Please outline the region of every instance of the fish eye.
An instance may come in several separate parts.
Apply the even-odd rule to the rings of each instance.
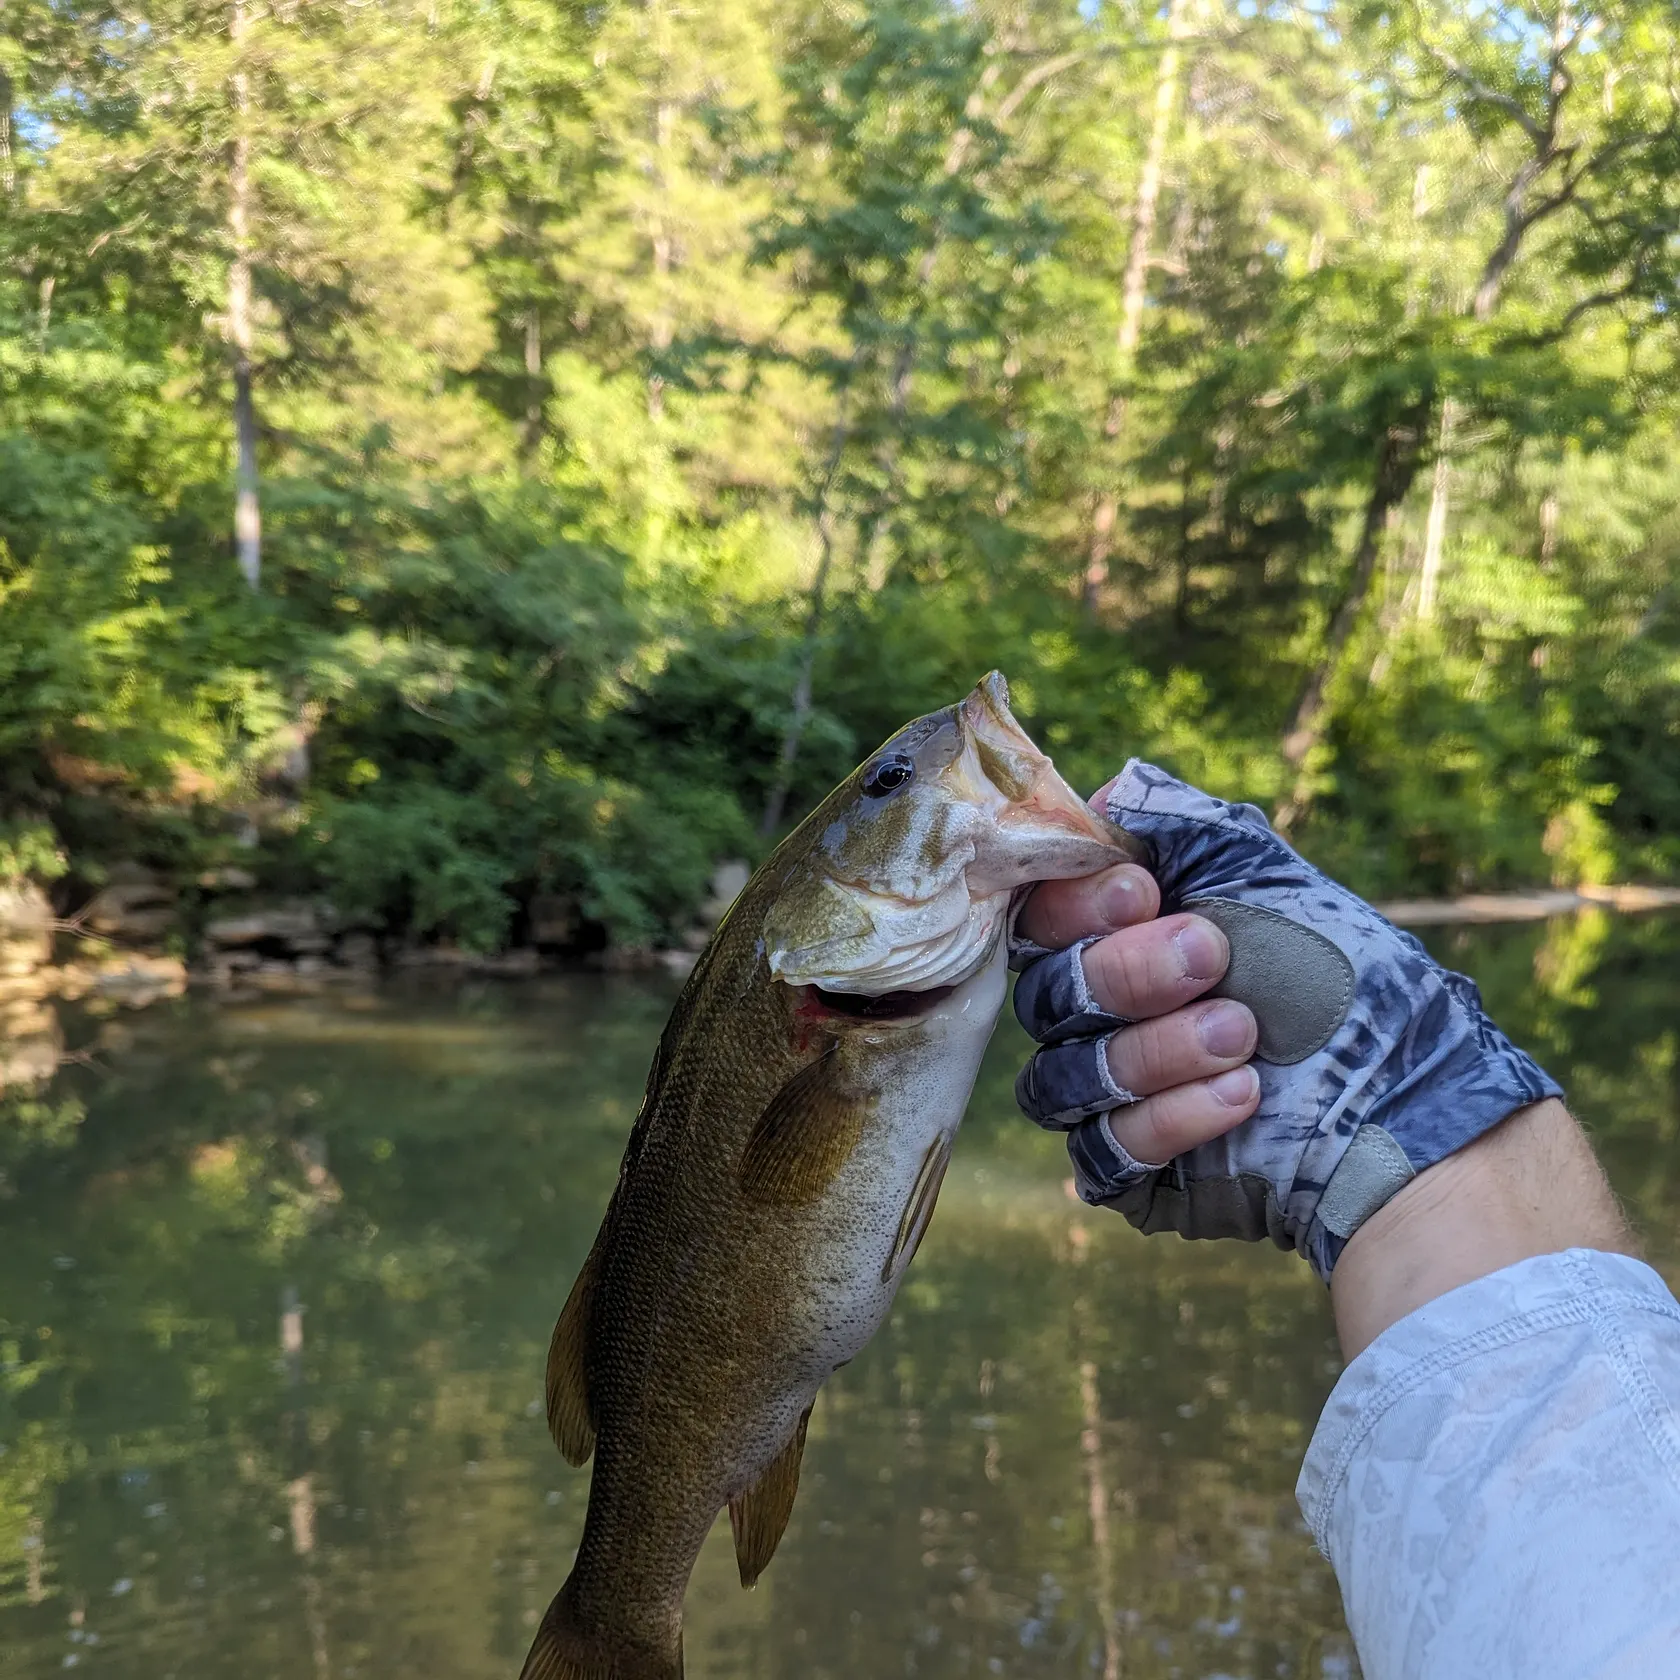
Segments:
[[[895,791],[913,779],[914,765],[910,759],[900,756],[891,756],[883,759],[871,766],[863,781],[863,792],[871,797],[882,797]]]

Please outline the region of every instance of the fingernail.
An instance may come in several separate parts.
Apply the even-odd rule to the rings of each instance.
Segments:
[[[1174,943],[1178,950],[1185,978],[1210,981],[1217,979],[1224,973],[1228,959],[1228,945],[1222,932],[1205,918],[1193,917],[1174,935]]]
[[[1098,895],[1098,912],[1111,927],[1130,926],[1144,918],[1145,890],[1141,871],[1128,864],[1116,869],[1103,884]]]
[[[1221,1001],[1204,1010],[1197,1021],[1197,1034],[1202,1047],[1211,1055],[1222,1058],[1246,1055],[1252,1046],[1254,1034],[1252,1017],[1244,1006],[1230,1001]]]
[[[1259,1086],[1258,1076],[1253,1068],[1247,1065],[1218,1075],[1208,1082],[1208,1088],[1218,1102],[1225,1106],[1239,1108],[1248,1106],[1257,1094]]]

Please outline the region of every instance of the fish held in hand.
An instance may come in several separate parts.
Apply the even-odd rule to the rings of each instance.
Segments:
[[[742,1584],[751,1586],[772,1557],[792,1511],[810,1409],[824,1380],[859,1352],[881,1323],[930,1220],[958,1125],[1006,992],[1006,927],[1015,890],[1032,881],[1087,874],[1139,853],[1136,843],[1085,806],[1011,716],[1004,679],[994,672],[963,701],[909,724],[859,767],[785,840],[749,882],[695,966],[662,1036],[606,1216],[556,1325],[548,1363],[548,1418],[557,1445],[573,1465],[595,1456],[587,1515],[573,1570],[540,1625],[522,1680],[675,1680],[682,1675],[681,1607],[693,1564],[718,1511],[728,1505]]]

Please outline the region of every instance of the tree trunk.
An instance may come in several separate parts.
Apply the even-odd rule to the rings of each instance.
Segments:
[[[1122,313],[1116,343],[1123,377],[1130,374],[1130,364],[1138,348],[1167,141],[1176,100],[1182,41],[1189,32],[1188,0],[1170,0],[1167,22],[1168,41],[1159,66],[1150,134],[1133,214],[1133,226],[1122,284]]]
[[[1435,461],[1417,601],[1418,620],[1429,623],[1434,617],[1448,525],[1453,474],[1452,445],[1460,405],[1450,396],[1441,405],[1438,451]],[[1496,309],[1506,275],[1520,247],[1522,224],[1510,221],[1505,235],[1484,264],[1472,305],[1472,318],[1485,323]],[[1414,190],[1414,213],[1425,190],[1425,166],[1420,166]],[[1520,195],[1526,188],[1513,184],[1512,193]],[[1514,182],[1524,182],[1524,172],[1520,170]]]
[[[654,189],[658,200],[652,238],[652,259],[656,296],[650,334],[650,349],[657,358],[668,351],[675,335],[668,281],[673,264],[674,244],[670,224],[670,165],[676,106],[665,94],[670,74],[670,55],[667,34],[668,20],[664,6],[656,0],[652,8],[661,91],[655,110],[654,139],[655,146]],[[655,369],[648,379],[647,411],[650,419],[658,422],[664,418],[664,376]]]
[[[789,722],[778,755],[776,774],[760,822],[760,835],[769,838],[781,823],[792,781],[793,769],[812,705],[814,666],[826,604],[826,585],[831,568],[834,546],[834,519],[832,509],[825,505],[819,516],[819,558],[810,593]]]
[[[1191,554],[1190,530],[1192,522],[1191,503],[1191,474],[1187,466],[1181,475],[1176,575],[1173,618],[1175,635],[1181,643],[1187,639],[1189,627],[1189,609]]]
[[[1124,433],[1135,356],[1139,343],[1166,148],[1177,93],[1182,41],[1189,31],[1189,0],[1168,0],[1167,37],[1158,72],[1151,127],[1134,207],[1127,262],[1122,281],[1122,311],[1116,338],[1117,374],[1104,423],[1104,435],[1112,447]],[[1107,578],[1112,536],[1118,510],[1118,493],[1111,488],[1098,497],[1082,592],[1086,608],[1093,611]]]
[[[1448,519],[1452,470],[1450,452],[1453,432],[1457,417],[1457,403],[1448,397],[1441,405],[1438,450],[1435,462],[1430,506],[1427,519],[1416,612],[1420,620],[1426,622],[1433,619]]]
[[[522,455],[528,461],[534,457],[541,444],[544,426],[544,391],[541,322],[539,312],[534,303],[527,312],[525,322],[524,363],[527,391],[526,410],[521,446]]]
[[[1560,506],[1556,491],[1546,492],[1541,502],[1539,512],[1540,540],[1538,559],[1542,569],[1550,569],[1555,559],[1557,531]]]
[[[1283,745],[1284,758],[1298,773],[1292,793],[1274,817],[1274,828],[1285,835],[1311,803],[1311,788],[1303,767],[1309,753],[1322,739],[1325,725],[1327,690],[1366,601],[1384,536],[1392,517],[1414,482],[1421,463],[1422,441],[1433,419],[1434,393],[1431,387],[1383,435],[1348,584],[1328,631],[1324,651],[1302,694]]]
[[[252,386],[251,262],[250,257],[250,139],[246,118],[249,106],[249,80],[245,69],[237,68],[231,78],[234,125],[230,174],[229,227],[233,254],[229,272],[227,332],[233,353],[236,484],[234,528],[239,569],[253,592],[259,587],[261,568],[261,522],[256,445],[256,424]],[[245,34],[246,16],[244,0],[234,0],[229,34],[237,55]]]
[[[13,121],[13,86],[4,71],[0,71],[0,196],[9,200],[14,193],[16,182],[12,143]]]
[[[650,348],[657,355],[661,355],[669,349],[674,337],[674,326],[669,309],[663,300],[653,320],[650,335]],[[671,266],[672,242],[662,223],[653,238],[653,267],[663,291]],[[663,392],[665,383],[663,375],[657,370],[650,374],[648,385],[647,411],[650,418],[657,421],[664,418]],[[661,105],[662,116],[667,108]]]
[[[793,769],[812,705],[814,665],[827,604],[826,592],[835,548],[835,518],[832,503],[833,486],[849,433],[846,395],[843,389],[818,498],[819,557],[810,592],[790,715],[778,756],[776,772],[759,825],[761,836],[770,837],[781,823],[792,781]]]

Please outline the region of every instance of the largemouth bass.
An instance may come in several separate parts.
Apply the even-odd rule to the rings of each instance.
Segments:
[[[1006,927],[1015,890],[1030,881],[1086,874],[1138,853],[1136,843],[1089,810],[1014,721],[1003,678],[994,672],[962,702],[909,724],[859,767],[781,844],[745,888],[696,964],[662,1035],[608,1211],[555,1328],[547,1369],[548,1423],[561,1452],[574,1466],[595,1459],[585,1526],[573,1568],[538,1630],[522,1680],[678,1680],[682,1673],[682,1602],[693,1564],[718,1511],[729,1506],[741,1581],[750,1587],[771,1559],[790,1517],[810,1411],[823,1381],[860,1351],[881,1323],[930,1220],[958,1126],[1006,992]]]

